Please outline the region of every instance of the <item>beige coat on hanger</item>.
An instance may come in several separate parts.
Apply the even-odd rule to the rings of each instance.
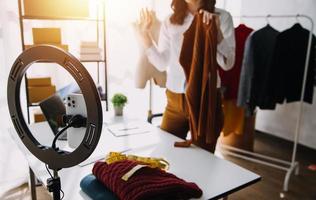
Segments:
[[[161,72],[156,69],[149,61],[146,55],[144,47],[142,46],[140,41],[138,37],[139,51],[140,49],[140,55],[137,66],[135,74],[135,87],[141,89],[145,88],[147,81],[153,79],[156,85],[157,85],[164,88],[166,84],[166,72]],[[151,33],[155,42],[157,42],[159,37],[161,22],[157,19],[155,14],[152,15],[155,16],[154,21],[152,27]],[[138,27],[134,24],[134,28],[137,33],[137,31]]]

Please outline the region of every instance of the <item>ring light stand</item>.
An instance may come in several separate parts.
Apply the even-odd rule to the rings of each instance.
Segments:
[[[75,57],[61,49],[48,45],[43,45],[39,46],[33,47],[23,52],[15,61],[10,72],[8,83],[7,97],[10,115],[15,128],[19,137],[30,152],[41,161],[48,165],[49,168],[54,171],[53,178],[47,182],[50,192],[53,192],[53,196],[54,200],[59,200],[61,187],[60,180],[57,172],[63,168],[69,168],[79,164],[88,158],[93,152],[97,145],[101,135],[102,125],[102,109],[99,95],[93,80],[83,65]],[[87,106],[87,126],[85,136],[78,148],[72,152],[68,152],[60,150],[56,150],[51,147],[41,145],[33,136],[26,123],[21,109],[20,98],[20,90],[22,80],[28,68],[33,64],[39,62],[48,62],[57,63],[70,73],[74,79],[75,79],[81,90]]]

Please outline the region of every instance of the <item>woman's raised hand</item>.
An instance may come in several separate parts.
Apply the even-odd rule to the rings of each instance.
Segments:
[[[136,24],[137,28],[137,31],[140,37],[142,43],[145,48],[148,48],[152,46],[153,44],[152,38],[150,30],[151,30],[154,19],[152,10],[150,12],[147,8],[145,9],[141,9],[139,19]]]
[[[220,43],[224,38],[223,34],[221,30],[221,29],[220,25],[221,27],[220,19],[218,14],[211,13],[205,10],[200,9],[202,10],[199,11],[200,14],[203,14],[203,23],[208,24],[213,20],[213,16],[216,23],[218,31],[218,43]]]
[[[153,14],[151,10],[150,12],[147,8],[143,9],[145,8],[141,9],[138,23],[140,28],[142,29],[140,30],[145,32],[150,31],[151,28],[153,23]]]

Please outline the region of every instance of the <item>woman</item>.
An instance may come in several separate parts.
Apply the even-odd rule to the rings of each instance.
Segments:
[[[173,14],[164,21],[161,28],[158,44],[154,43],[150,34],[151,21],[151,12],[147,10],[142,10],[139,26],[142,42],[145,48],[148,59],[159,71],[167,71],[167,80],[166,84],[167,104],[163,117],[161,128],[162,129],[179,137],[185,139],[189,130],[189,119],[185,96],[185,88],[186,84],[185,75],[182,67],[179,62],[179,58],[183,40],[183,33],[188,29],[192,22],[195,14],[199,12],[203,15],[203,22],[208,25],[214,14],[218,26],[218,30],[217,61],[219,66],[225,70],[231,69],[235,60],[235,42],[233,22],[230,14],[226,11],[215,7],[216,0],[173,0],[171,6],[173,10]],[[218,75],[217,87],[220,88],[220,79]]]

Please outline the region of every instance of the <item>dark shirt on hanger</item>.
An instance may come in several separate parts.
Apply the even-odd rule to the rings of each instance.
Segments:
[[[275,103],[267,97],[269,87],[268,86],[268,82],[270,73],[272,73],[271,64],[273,59],[274,49],[277,36],[280,33],[269,25],[267,26],[253,33],[248,39],[246,43],[246,47],[243,61],[239,91],[237,104],[240,106],[245,107],[247,112],[247,115],[251,115],[256,107],[258,106],[262,109],[275,109]]]
[[[273,64],[274,73],[271,73],[269,84],[270,84],[270,92],[273,92],[269,96],[274,96],[277,103],[282,103],[286,100],[287,103],[293,102],[300,101],[301,97],[307,50],[310,32],[302,27],[300,24],[295,24],[292,28],[286,30],[278,35],[277,40],[274,59]],[[313,101],[314,84],[315,66],[315,49],[316,39],[313,35],[312,42],[311,54],[308,67],[305,93],[304,97],[304,101],[308,103],[312,103]]]

